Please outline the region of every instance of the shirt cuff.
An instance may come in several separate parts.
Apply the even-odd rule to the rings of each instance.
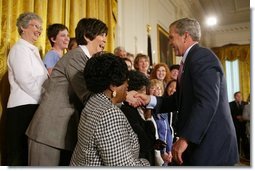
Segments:
[[[149,96],[151,97],[150,100],[149,104],[146,106],[146,109],[154,109],[155,105],[156,107],[157,101],[157,100],[155,96]]]

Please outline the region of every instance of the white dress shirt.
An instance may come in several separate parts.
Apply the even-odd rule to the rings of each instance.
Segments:
[[[87,47],[88,46],[83,45],[79,45],[80,49],[81,48],[88,58],[89,58],[93,57],[91,56]]]
[[[26,41],[23,39],[19,39],[11,49],[9,53],[7,62],[8,70],[8,75],[10,86],[10,94],[7,106],[9,108],[29,104],[38,104],[41,96],[42,85],[47,78],[48,78],[47,71],[42,61],[37,47]]]

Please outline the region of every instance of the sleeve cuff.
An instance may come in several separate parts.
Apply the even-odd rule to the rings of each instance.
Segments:
[[[155,105],[156,107],[157,101],[157,100],[155,96],[149,96],[151,97],[150,100],[149,104],[146,106],[146,109],[154,109]]]

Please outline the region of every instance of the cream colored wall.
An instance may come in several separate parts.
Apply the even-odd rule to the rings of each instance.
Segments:
[[[151,33],[151,39],[153,55],[153,62],[157,63],[158,59],[157,30],[157,24],[161,25],[167,32],[169,24],[178,18],[185,17],[187,16],[192,17],[192,16],[188,10],[182,2],[183,1],[165,0],[119,0],[118,3],[118,22],[116,34],[116,46],[121,46],[125,47],[127,51],[136,54],[141,52],[147,54],[147,29],[146,27],[148,23],[152,28]],[[183,15],[185,14],[189,14],[191,15]]]
[[[157,28],[157,23],[161,26],[167,31],[170,23],[177,19],[184,17],[189,17],[193,18],[194,11],[191,11],[189,7],[186,4],[187,0],[122,0],[118,0],[118,23],[116,33],[116,46],[124,46],[128,52],[136,54],[142,52],[147,54],[147,34],[146,25],[149,24],[152,28],[151,32],[151,36],[153,56],[153,60],[156,64],[158,61]],[[245,44],[250,42],[250,30],[233,30],[226,28],[225,29],[230,31],[217,32],[213,33],[203,32],[202,30],[202,38],[200,42],[203,46],[208,47],[213,47],[220,46],[231,43]],[[175,63],[179,63],[181,59],[177,57],[175,60]],[[203,31],[203,23],[200,21],[201,26]]]

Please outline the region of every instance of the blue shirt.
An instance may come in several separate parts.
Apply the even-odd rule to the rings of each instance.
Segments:
[[[173,139],[172,135],[168,121],[169,115],[168,113],[164,113],[156,114],[153,113],[153,116],[155,121],[157,125],[157,129],[159,137],[159,139],[167,143],[166,148],[165,147],[162,151],[161,149],[161,154],[163,154],[165,152],[170,152],[172,148]]]
[[[48,51],[45,57],[43,63],[44,61],[44,64],[47,69],[52,68],[55,66],[55,65],[59,60],[61,58],[57,52],[53,50],[49,50],[51,51]]]

